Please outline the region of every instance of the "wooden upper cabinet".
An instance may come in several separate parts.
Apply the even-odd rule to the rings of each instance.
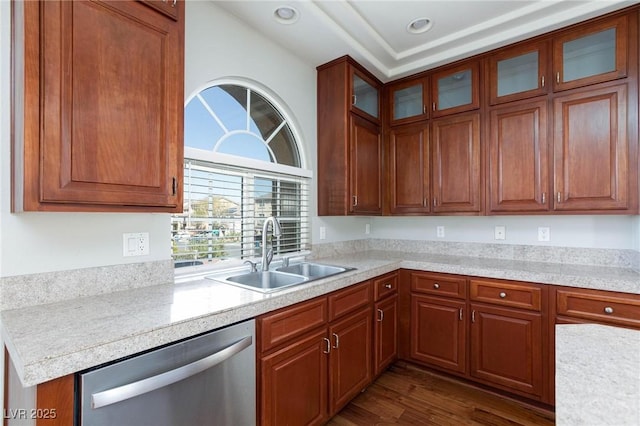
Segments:
[[[508,212],[528,212],[545,211],[549,209],[549,179],[547,125],[547,100],[522,103],[518,105],[494,109],[490,111],[487,184],[488,213]]]
[[[629,169],[631,161],[638,161],[629,158],[629,141],[627,135],[627,100],[628,92],[627,83],[615,86],[576,93],[554,99],[554,157],[555,173],[554,210],[626,210],[629,206]]]
[[[14,148],[23,155],[23,161],[16,165],[14,210],[111,211],[162,211],[177,212],[182,210],[182,179],[184,76],[184,2],[169,5],[172,17],[145,3],[129,1],[48,1],[44,2],[14,2],[19,11],[14,14],[14,22],[25,39],[16,38],[15,43],[24,43],[24,58],[17,58],[16,87],[24,78],[24,92],[15,103],[16,126],[25,137],[14,140]]]
[[[416,124],[418,125],[409,125],[393,128],[389,131],[387,164],[388,176],[387,180],[389,208],[391,214],[422,214],[430,212],[430,163],[429,130],[428,125]]]
[[[382,142],[379,127],[353,114],[351,118],[350,157],[349,165],[350,177],[350,198],[351,202],[349,214],[382,214],[382,164]]]
[[[479,64],[477,60],[460,64],[459,65],[436,72],[431,75],[431,92],[433,97],[432,106],[432,116],[437,117],[460,112],[478,109],[480,105],[479,90]]]
[[[318,214],[334,216],[353,214],[381,214],[382,208],[382,167],[382,144],[379,119],[373,116],[379,109],[379,90],[383,85],[350,58],[346,56],[317,67],[318,88],[317,99],[318,121],[317,148]],[[376,88],[375,93],[371,93],[370,87]]]
[[[547,93],[550,85],[549,72],[549,41],[541,41],[499,51],[488,58],[489,101],[491,105],[543,95]]]
[[[582,26],[571,29],[553,39],[553,59],[554,75],[553,86],[555,91],[570,89],[601,82],[627,77],[628,39],[628,15],[624,15],[588,23]]]
[[[481,209],[480,178],[480,113],[473,113],[432,121],[432,208],[434,213],[449,212],[458,212],[479,213]]]
[[[423,120],[428,118],[429,105],[428,94],[428,80],[425,76],[419,78],[390,84],[387,88],[389,111],[389,122],[393,125],[398,125]]]
[[[381,85],[365,73],[354,67],[350,67],[351,110],[356,113],[376,123],[380,122],[381,86]]]

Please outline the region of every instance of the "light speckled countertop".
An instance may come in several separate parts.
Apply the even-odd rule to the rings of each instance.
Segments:
[[[17,309],[2,311],[1,317],[3,337],[23,385],[30,386],[240,321],[339,289],[402,268],[493,278],[500,278],[533,282],[609,290],[640,294],[640,273],[630,269],[482,258],[419,253],[367,251],[363,253],[314,260],[321,262],[358,268],[350,272],[269,294],[246,290],[203,278],[172,284],[145,287]]]
[[[561,426],[640,426],[640,331],[608,326],[591,324],[556,325],[556,425]]]

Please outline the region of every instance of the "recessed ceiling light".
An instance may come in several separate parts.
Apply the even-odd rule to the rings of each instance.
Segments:
[[[407,31],[412,34],[418,34],[423,33],[431,29],[434,23],[429,19],[425,18],[418,18],[411,21],[407,26]]]
[[[291,24],[297,21],[299,17],[299,13],[296,9],[290,6],[281,6],[274,10],[274,16],[277,21],[283,24]]]

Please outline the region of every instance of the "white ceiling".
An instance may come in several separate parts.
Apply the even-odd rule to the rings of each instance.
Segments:
[[[533,36],[640,2],[627,0],[324,0],[211,0],[221,7],[285,48],[292,50],[302,59],[315,67],[346,54],[350,55],[384,82],[431,68]],[[274,12],[278,6],[291,6],[299,12],[299,19],[293,24],[282,24],[275,19]],[[431,30],[421,34],[411,34],[405,29],[410,21],[417,18],[429,18],[433,24]]]

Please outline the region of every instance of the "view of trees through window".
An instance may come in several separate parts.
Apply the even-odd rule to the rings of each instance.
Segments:
[[[237,85],[221,85],[207,88],[197,94],[186,104],[185,112],[184,212],[172,216],[172,252],[177,266],[218,262],[222,260],[261,257],[262,226],[266,217],[275,216],[279,221],[283,231],[281,237],[273,240],[269,232],[269,243],[274,245],[274,254],[292,253],[305,250],[308,243],[307,177],[291,174],[291,167],[300,168],[299,150],[290,125],[276,107],[264,97],[249,88]],[[214,161],[216,153],[251,159],[251,167]],[[273,164],[288,166],[285,174]],[[259,168],[261,162],[268,163],[271,167]]]

